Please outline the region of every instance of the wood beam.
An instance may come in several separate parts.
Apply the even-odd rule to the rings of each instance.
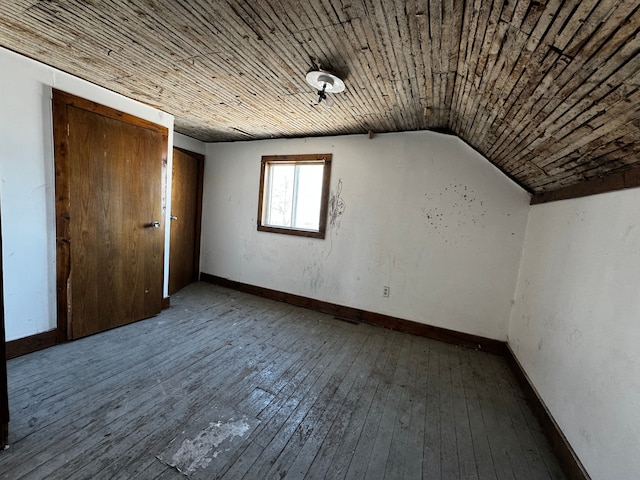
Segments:
[[[615,172],[602,177],[561,188],[555,190],[534,195],[531,200],[530,204],[533,205],[555,201],[581,197],[625,189],[640,187],[640,167],[635,167],[619,172]]]

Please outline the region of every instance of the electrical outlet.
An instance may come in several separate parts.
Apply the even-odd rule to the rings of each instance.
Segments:
[[[387,286],[383,286],[383,294],[382,292],[383,297],[389,297],[390,293],[390,288]]]

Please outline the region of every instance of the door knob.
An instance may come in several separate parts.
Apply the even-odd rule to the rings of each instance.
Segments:
[[[146,226],[153,228],[160,228],[161,225],[159,221],[152,221]]]
[[[174,215],[171,215],[170,218],[170,220],[174,221],[178,219],[178,217]]]

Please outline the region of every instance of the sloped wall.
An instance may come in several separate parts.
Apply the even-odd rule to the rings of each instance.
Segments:
[[[483,158],[456,137],[430,132],[411,132],[377,135],[371,141],[366,135],[356,136],[208,144],[206,157],[201,271],[237,281],[505,341],[527,216],[529,196]],[[327,238],[322,240],[259,232],[256,228],[260,160],[263,154],[333,153],[331,194],[339,197],[344,209],[331,213]],[[389,298],[382,296],[383,286],[390,286]]]

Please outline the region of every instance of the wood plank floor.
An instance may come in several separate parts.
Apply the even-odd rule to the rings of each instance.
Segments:
[[[499,479],[536,480],[565,478],[503,358],[371,326],[349,323],[322,314],[203,283],[194,284],[171,297],[171,308],[150,319],[8,361],[11,416],[9,449],[0,453],[0,479],[184,479],[187,473],[191,479]]]

